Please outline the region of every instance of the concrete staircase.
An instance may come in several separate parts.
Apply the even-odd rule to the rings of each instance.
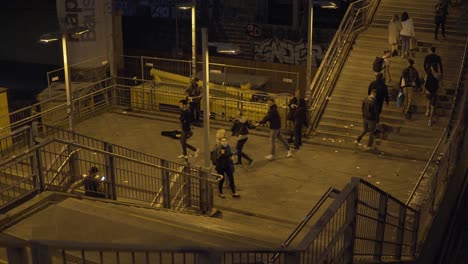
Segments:
[[[379,153],[409,158],[426,159],[439,139],[446,125],[458,76],[464,49],[465,36],[468,31],[468,27],[465,22],[459,23],[466,15],[464,10],[449,9],[450,16],[447,25],[447,30],[448,41],[435,41],[433,33],[433,1],[423,0],[382,0],[370,28],[358,35],[341,71],[326,109],[321,119],[315,135],[327,142],[329,138],[335,143],[337,139],[342,143],[352,143],[362,130],[361,100],[366,96],[369,83],[375,79],[372,69],[372,65],[375,57],[383,55],[383,51],[389,48],[387,27],[391,17],[394,13],[401,14],[406,9],[415,22],[415,29],[420,49],[413,53],[416,68],[422,79],[425,75],[423,68],[424,57],[430,53],[429,47],[433,46],[437,47],[437,53],[442,57],[444,69],[443,89],[439,90],[439,101],[437,106],[435,123],[431,126],[426,125],[428,120],[424,114],[426,109],[425,96],[421,93],[415,93],[413,103],[416,107],[416,111],[410,119],[406,119],[401,108],[397,108],[395,100],[384,106],[381,116],[381,123],[390,126],[390,131],[386,132],[383,139],[378,139],[375,143]],[[398,87],[398,82],[402,71],[407,65],[407,60],[397,56],[392,58],[391,67],[392,82],[388,83],[390,92],[396,95]],[[366,136],[361,143],[367,143]]]
[[[258,249],[278,248],[294,228],[295,224],[280,222],[274,220],[223,211],[222,216],[215,218],[191,214],[172,212],[120,204],[107,200],[81,199],[75,196],[54,197],[62,194],[53,194],[53,200],[61,200],[23,218],[3,231],[3,233],[25,240],[46,240],[57,241],[61,240],[88,243],[105,243],[134,245],[158,245],[168,248],[200,248],[223,249]],[[31,211],[31,205],[23,205],[23,210]],[[302,237],[298,237],[296,241],[300,241]],[[20,211],[21,207],[15,210]]]

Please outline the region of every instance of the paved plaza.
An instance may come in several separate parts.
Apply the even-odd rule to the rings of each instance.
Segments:
[[[326,191],[331,186],[341,189],[350,181],[351,177],[360,177],[376,185],[399,199],[406,201],[426,162],[387,156],[383,153],[368,153],[358,149],[348,149],[337,146],[333,147],[316,144],[305,144],[296,154],[293,158],[286,158],[286,151],[278,144],[278,153],[276,161],[269,161],[264,158],[268,153],[270,147],[268,138],[251,134],[244,150],[255,159],[255,164],[252,168],[236,166],[235,179],[240,199],[231,198],[229,188],[226,187],[227,199],[221,199],[215,195],[215,207],[225,210],[229,210],[268,217],[293,223],[300,221]],[[180,141],[159,135],[161,131],[180,129],[178,124],[174,122],[167,122],[151,118],[143,118],[124,113],[113,112],[97,115],[78,124],[75,128],[77,132],[173,161],[178,161],[177,157],[181,152]],[[195,128],[193,137],[189,139],[189,143],[202,148],[202,128]],[[196,159],[191,161],[194,166],[201,166],[203,153]],[[235,147],[235,138],[230,138],[230,145]],[[214,146],[215,128],[211,132]],[[231,127],[225,127],[228,132]]]

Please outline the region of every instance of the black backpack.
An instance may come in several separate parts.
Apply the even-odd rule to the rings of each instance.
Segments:
[[[384,59],[381,57],[376,57],[373,64],[373,71],[376,72],[381,72],[383,70],[384,66]]]

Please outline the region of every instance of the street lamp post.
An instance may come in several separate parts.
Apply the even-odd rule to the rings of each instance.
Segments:
[[[207,31],[206,27],[201,29],[202,35],[202,53],[203,59],[202,57],[203,67],[203,99],[204,109],[203,114],[204,136],[204,168],[208,171],[211,165],[209,140],[210,138],[209,134],[210,130],[210,111],[209,106],[210,108],[209,99],[210,98],[209,91],[209,59],[208,42]]]
[[[60,35],[62,44],[62,51],[63,57],[65,85],[67,105],[68,124],[69,130],[73,130],[73,96],[70,78],[70,75],[68,61],[68,57],[67,34],[70,33],[75,36],[79,36],[85,33],[89,32],[89,29],[82,27],[77,27],[67,31],[59,33],[45,34],[40,38],[40,42],[45,43],[53,42],[59,39],[57,35]]]
[[[313,45],[312,47],[313,41],[313,0],[309,0],[309,9],[308,30],[308,45],[307,62],[306,83],[306,93],[308,90],[310,95],[311,94],[310,89],[311,82],[312,62],[312,58]],[[310,98],[308,98],[310,103]]]
[[[195,77],[196,73],[196,0],[192,0],[191,3],[178,4],[180,5],[176,6],[180,9],[184,10],[191,9],[191,31],[192,45],[191,43],[192,48],[192,52],[191,57],[192,55],[192,60],[191,71],[192,77]]]

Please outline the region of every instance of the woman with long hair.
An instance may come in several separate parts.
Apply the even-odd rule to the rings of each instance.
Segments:
[[[400,32],[402,28],[402,25],[398,14],[394,14],[394,15],[390,22],[389,21],[388,29],[389,33],[388,38],[388,42],[391,46],[391,55],[393,56],[397,56],[398,54],[398,47],[400,39]]]

